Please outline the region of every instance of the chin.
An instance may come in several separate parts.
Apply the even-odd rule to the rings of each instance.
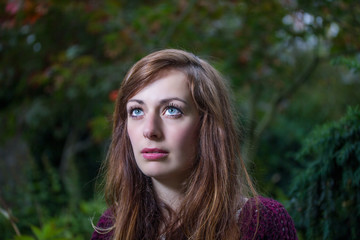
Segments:
[[[169,181],[176,179],[177,179],[176,174],[176,173],[168,171],[159,171],[159,169],[155,170],[148,170],[142,171],[144,175],[148,176],[148,177],[156,179],[156,180]]]
[[[161,169],[157,168],[140,168],[140,171],[145,175],[149,177],[155,177],[159,176],[158,177],[167,175],[166,172],[167,171],[162,171]]]

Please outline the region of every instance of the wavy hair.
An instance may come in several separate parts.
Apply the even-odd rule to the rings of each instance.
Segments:
[[[116,102],[113,118],[112,140],[105,165],[106,178],[105,189],[105,198],[112,212],[113,220],[112,230],[114,239],[126,240],[133,239],[188,239],[196,240],[213,239],[239,239],[240,233],[239,220],[235,213],[244,205],[246,198],[256,194],[240,154],[239,145],[239,137],[234,118],[234,112],[230,104],[228,88],[222,76],[207,62],[188,52],[172,49],[165,49],[153,53],[146,56],[133,65],[122,82]],[[197,153],[192,171],[184,186],[185,196],[177,213],[172,212],[169,206],[159,200],[151,187],[151,179],[143,174],[136,165],[130,140],[127,133],[127,116],[126,105],[128,100],[146,86],[156,80],[158,75],[169,69],[181,71],[187,76],[190,91],[200,115],[199,138]],[[165,208],[172,218],[166,220],[162,213]]]

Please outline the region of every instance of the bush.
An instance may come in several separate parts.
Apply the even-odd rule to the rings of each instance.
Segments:
[[[3,230],[1,239],[24,240],[67,240],[73,239],[75,240],[90,239],[91,235],[94,230],[91,223],[96,224],[97,220],[102,212],[106,209],[103,199],[99,197],[96,197],[89,201],[82,201],[78,206],[77,210],[73,212],[73,209],[62,209],[59,215],[44,218],[41,224],[36,224],[30,223],[21,227],[21,235],[15,235],[15,232],[9,220],[6,216],[2,217],[3,214],[0,214],[0,231]],[[18,221],[14,221],[15,225],[21,223],[22,219],[18,219]]]
[[[321,126],[315,129],[309,137],[304,142],[303,147],[296,159],[306,168],[300,172],[294,180],[292,190],[291,210],[299,232],[303,232],[307,239],[360,239],[360,228],[357,227],[360,220],[360,109],[357,107],[353,109],[349,108],[346,116],[339,121]]]

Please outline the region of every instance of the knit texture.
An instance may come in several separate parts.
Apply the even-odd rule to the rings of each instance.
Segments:
[[[257,202],[254,198],[247,201],[244,207],[239,212],[239,224],[241,224],[242,240],[257,239],[255,240],[265,239],[269,240],[282,239],[296,240],[297,238],[293,220],[285,209],[282,204],[272,199],[262,197],[258,197],[258,204],[255,203]],[[111,227],[113,223],[113,219],[109,210],[107,210],[100,218],[98,222],[97,227],[104,229]],[[91,240],[110,240],[112,237],[112,231],[102,234],[94,231]]]

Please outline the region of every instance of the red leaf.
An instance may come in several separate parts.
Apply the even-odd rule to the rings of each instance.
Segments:
[[[114,102],[116,101],[118,93],[118,90],[114,90],[110,92],[109,95],[109,99]]]

